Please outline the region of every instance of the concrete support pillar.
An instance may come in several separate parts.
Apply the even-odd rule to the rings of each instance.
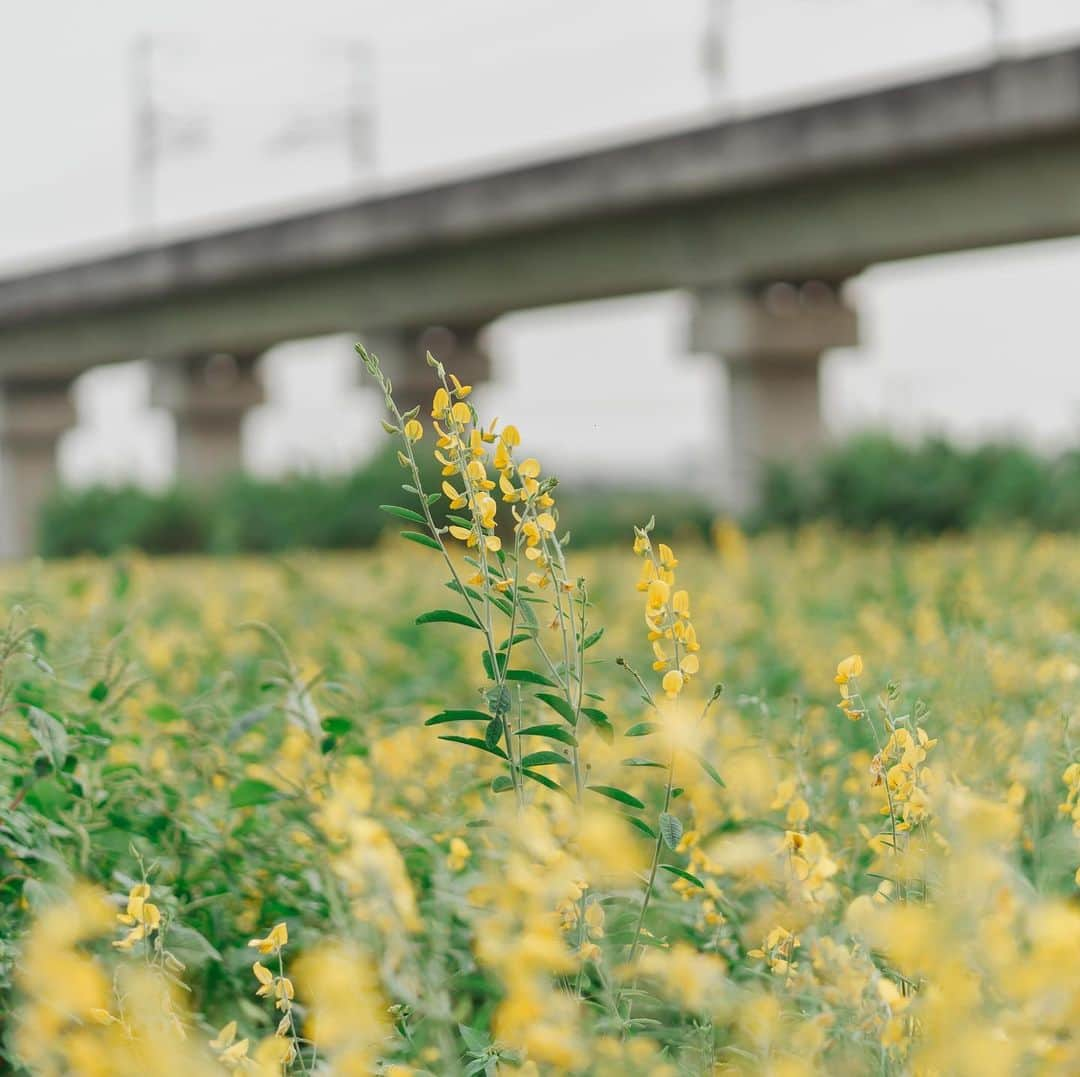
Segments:
[[[476,385],[489,379],[491,370],[490,357],[484,346],[482,326],[438,326],[421,329],[413,328],[373,332],[362,337],[367,348],[378,356],[382,368],[393,384],[395,398],[403,411],[416,404],[429,402],[436,386],[433,372],[426,364],[427,351],[443,363],[447,371],[455,373],[463,383]]]
[[[718,500],[732,511],[743,513],[757,505],[763,471],[769,460],[803,460],[821,449],[824,439],[818,383],[821,357],[830,348],[854,346],[858,341],[857,317],[832,285],[812,281],[802,286],[776,285],[763,289],[727,288],[697,294],[692,327],[692,350],[712,354],[726,361],[730,375],[729,449],[717,489]]]
[[[188,356],[155,362],[151,391],[152,405],[168,409],[175,417],[177,437],[177,471],[180,478],[197,483],[210,481],[243,468],[242,427],[247,412],[264,401],[264,391],[256,372],[257,354],[236,355],[214,354]]]
[[[73,377],[57,376],[4,375],[0,380],[0,555],[7,557],[25,556],[33,552],[37,522],[41,506],[58,483],[57,448],[61,435],[75,424],[76,413],[70,392]]]

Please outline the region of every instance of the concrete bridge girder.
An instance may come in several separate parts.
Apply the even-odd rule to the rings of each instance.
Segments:
[[[817,380],[822,353],[857,341],[857,321],[832,289],[800,284],[793,305],[768,282],[846,279],[878,262],[1080,234],[1080,47],[734,119],[708,121],[562,157],[381,193],[322,209],[158,243],[0,281],[0,387],[8,404],[0,438],[11,476],[0,496],[24,507],[51,481],[51,466],[72,373],[100,363],[156,358],[155,397],[177,415],[180,469],[198,477],[238,463],[243,413],[261,399],[253,358],[279,342],[361,329],[405,399],[423,401],[431,389],[422,355],[429,348],[463,377],[479,382],[488,368],[480,327],[509,312],[676,288],[695,294],[694,348],[724,360],[731,375],[730,506],[750,506],[765,459],[802,454],[822,441]],[[4,512],[10,542],[26,549],[27,525]],[[221,382],[213,354],[234,355],[234,379]]]

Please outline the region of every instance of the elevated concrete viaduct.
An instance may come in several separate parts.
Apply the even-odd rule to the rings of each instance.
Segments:
[[[402,386],[418,393],[425,346],[482,378],[486,365],[479,334],[490,321],[510,311],[619,295],[684,288],[696,296],[691,347],[729,363],[732,374],[732,441],[722,495],[737,508],[751,503],[764,459],[805,452],[821,440],[817,372],[824,351],[857,343],[857,317],[841,296],[840,284],[872,263],[967,249],[1080,234],[1080,47],[734,120],[706,123],[540,162],[385,192],[319,210],[168,241],[0,280],[0,452],[3,458],[3,545],[8,554],[28,548],[30,521],[53,476],[56,441],[73,418],[67,395],[72,378],[97,364],[141,358],[155,361],[155,399],[177,415],[181,467],[199,478],[238,462],[240,421],[259,396],[254,359],[279,342],[340,331],[371,340]]]

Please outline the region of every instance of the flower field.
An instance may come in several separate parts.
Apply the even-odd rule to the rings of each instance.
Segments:
[[[517,430],[483,425],[453,380],[427,410],[389,413],[390,434],[401,439],[405,485],[413,451],[441,453],[450,523],[426,526],[437,494],[422,491],[389,515],[421,539],[387,538],[375,553],[226,561],[125,558],[4,569],[0,587],[10,619],[2,644],[0,875],[1,1054],[12,1071],[42,1074],[338,1073],[343,1074],[1068,1074],[1080,1070],[1080,909],[1076,899],[1080,817],[1080,539],[1016,533],[910,543],[814,530],[750,540],[722,525],[709,549],[644,526],[620,550],[577,555],[561,533],[555,488],[520,450]],[[495,527],[495,497],[514,512],[511,529]]]

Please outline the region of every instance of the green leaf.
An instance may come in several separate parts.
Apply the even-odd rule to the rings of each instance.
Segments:
[[[433,716],[425,721],[425,726],[431,726],[469,720],[475,720],[490,722],[493,716],[479,710],[465,709],[456,709],[454,710],[445,710]]]
[[[660,727],[658,723],[652,722],[641,722],[633,726],[629,729],[625,731],[624,736],[633,737],[647,736],[657,731]]]
[[[460,625],[482,631],[482,626],[473,618],[460,612],[446,609],[438,609],[424,612],[416,618],[415,623],[419,625],[434,623],[446,623]]]
[[[438,542],[428,534],[412,531],[402,531],[398,533],[404,538],[415,543],[436,550],[441,550],[442,548]]]
[[[521,631],[516,632],[512,640],[508,639],[502,641],[497,648],[498,652],[506,651],[509,647],[518,645],[536,638],[535,633],[530,631]]]
[[[540,772],[528,769],[522,769],[521,773],[532,780],[552,790],[563,794],[569,797],[569,793],[558,783]]]
[[[591,785],[586,788],[601,795],[634,808],[641,809],[645,807],[644,803],[636,797],[629,793],[616,787],[604,785]]]
[[[380,510],[392,516],[408,521],[426,525],[426,520],[424,516],[414,510],[394,505],[379,505]]]
[[[558,688],[558,684],[545,676],[532,670],[524,669],[507,669],[505,675],[507,680],[534,684],[547,687]]]
[[[177,708],[170,704],[164,702],[152,704],[146,708],[144,713],[152,720],[161,723],[166,723],[181,720],[182,714]]]
[[[717,784],[721,787],[726,787],[725,783],[715,767],[702,755],[698,753],[694,753],[695,757],[708,776]]]
[[[462,1024],[457,1025],[462,1038],[469,1051],[475,1054],[479,1054],[487,1050],[490,1041],[488,1036],[484,1033]]]
[[[683,826],[679,818],[668,812],[662,812],[659,817],[659,830],[664,843],[668,848],[675,850],[683,834]]]
[[[241,781],[231,790],[229,799],[230,807],[235,808],[241,808],[268,803],[279,798],[280,792],[276,787],[262,780],[249,778]]]
[[[109,686],[104,680],[98,680],[91,688],[88,694],[90,699],[96,702],[101,702],[105,700],[109,693]]]
[[[27,714],[31,734],[57,772],[62,769],[69,750],[69,737],[62,723],[51,714],[35,706],[29,706]]]
[[[570,760],[559,753],[551,750],[544,750],[532,753],[522,758],[521,763],[522,767],[532,767],[550,765],[570,765]]]
[[[577,746],[578,742],[573,734],[562,725],[550,724],[540,724],[518,731],[516,736],[539,736],[553,739],[572,746]]]
[[[704,883],[696,876],[678,867],[668,864],[659,865],[662,869],[687,881],[700,888],[704,889]]]
[[[614,729],[605,713],[597,708],[593,707],[582,707],[581,711],[605,741],[609,744],[613,743],[614,737]]]
[[[490,652],[485,649],[481,656],[485,672],[489,679],[496,682],[500,679],[496,675]],[[507,654],[504,652],[497,652],[496,659],[500,673],[505,669],[507,661]]]
[[[623,816],[631,825],[651,839],[655,840],[657,836],[656,832],[645,822],[639,818],[625,813]]]
[[[562,717],[572,726],[576,725],[576,717],[572,706],[563,698],[550,693],[538,692],[536,698],[547,704],[552,709]]]
[[[601,639],[604,634],[605,629],[602,627],[587,636],[583,643],[582,648],[583,650],[587,650],[596,644]]]
[[[460,585],[455,579],[446,583],[447,588],[459,594],[467,595],[480,605],[484,604],[484,596],[474,588]],[[503,596],[496,593],[490,593],[488,599],[491,603],[509,617],[512,613],[512,604]],[[477,564],[473,559],[467,559],[470,563]]]
[[[322,729],[327,733],[334,735],[343,735],[351,730],[353,724],[350,718],[342,716],[330,716],[323,719],[321,723]]]
[[[505,751],[498,747],[493,748],[489,747],[485,741],[479,738],[457,736],[455,735],[442,735],[438,739],[461,744],[473,747],[503,759],[507,759]]]
[[[202,933],[187,925],[174,920],[169,923],[167,935],[168,949],[189,968],[199,968],[211,961],[219,962],[223,960],[222,955]]]
[[[488,724],[485,730],[484,737],[485,743],[489,749],[497,747],[502,736],[503,728],[503,723],[501,719],[497,718],[493,718]]]
[[[31,785],[25,799],[26,803],[51,820],[58,821],[63,812],[69,809],[74,799],[69,789],[54,777],[50,776],[36,781]]]
[[[638,757],[630,757],[622,760],[622,765],[634,767],[650,767],[663,769],[664,764],[646,758]]]
[[[513,788],[513,782],[511,778],[505,775],[499,775],[492,780],[491,788],[493,793],[499,793],[507,791]]]

